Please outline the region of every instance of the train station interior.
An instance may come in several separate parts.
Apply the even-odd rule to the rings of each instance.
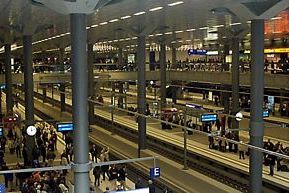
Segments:
[[[142,193],[289,193],[289,0],[0,0],[0,193],[111,193],[115,192]]]

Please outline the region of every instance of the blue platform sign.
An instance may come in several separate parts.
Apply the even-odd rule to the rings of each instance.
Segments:
[[[57,131],[60,132],[73,131],[73,123],[57,123]]]
[[[160,168],[158,167],[154,167],[156,168],[150,168],[150,178],[159,178],[161,173]]]
[[[269,110],[264,110],[263,113],[263,118],[269,117]]]
[[[200,120],[202,122],[212,122],[217,120],[218,115],[216,114],[202,114]]]
[[[206,55],[207,54],[207,50],[199,49],[188,49],[188,55]]]
[[[5,193],[6,192],[5,188],[5,184],[2,184],[1,182],[0,187],[0,193]]]

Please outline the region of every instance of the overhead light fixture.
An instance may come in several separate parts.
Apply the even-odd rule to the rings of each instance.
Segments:
[[[210,29],[207,27],[200,27],[202,28],[198,28],[201,30]]]
[[[237,22],[235,23],[231,23],[230,26],[240,25],[242,23]]]
[[[92,27],[88,26],[86,28],[87,30],[91,28]]]
[[[182,33],[184,31],[180,30],[179,31],[175,31],[176,35],[178,33]]]
[[[172,41],[171,43],[176,43],[176,41]]]
[[[157,33],[159,34],[155,34],[155,36],[162,36],[164,34],[161,33]]]
[[[94,24],[94,25],[89,26],[92,28],[94,28],[100,26],[98,24]]]
[[[134,14],[133,15],[137,16],[145,14],[147,12],[142,11],[140,12],[138,12]]]
[[[272,20],[278,20],[283,18],[279,16],[280,17],[274,17],[270,19]]]
[[[130,39],[134,40],[138,38],[137,37],[133,37]]]
[[[190,29],[185,30],[188,32],[195,31],[197,29],[192,29],[194,28]]]
[[[109,23],[107,22],[103,22],[98,25],[105,25]]]
[[[250,24],[251,24],[251,21],[250,20],[245,23]]]
[[[131,38],[127,38],[124,40],[128,41],[132,39]]]
[[[113,40],[113,42],[118,42],[120,40]]]
[[[188,42],[193,41],[191,40],[187,39],[189,40],[185,40]]]
[[[148,35],[148,37],[155,37],[153,36],[155,35],[152,34]]]
[[[163,7],[159,6],[161,7],[156,7],[148,10],[151,12],[156,11],[163,9]]]
[[[124,39],[120,39],[119,41],[124,41]]]
[[[126,15],[128,16],[124,16],[120,18],[124,20],[125,19],[131,18],[131,16],[130,15]]]
[[[212,27],[216,28],[225,27],[223,26],[225,25],[217,25]]]
[[[119,21],[119,19],[113,19],[109,21],[111,23]]]
[[[173,34],[173,32],[167,32],[164,34],[169,35]]]
[[[168,4],[169,8],[170,7],[182,4],[185,2],[183,1],[179,1],[172,3]]]

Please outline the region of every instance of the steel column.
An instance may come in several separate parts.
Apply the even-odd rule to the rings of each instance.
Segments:
[[[94,60],[93,55],[93,43],[88,43],[87,45],[88,67],[88,97],[92,99],[95,99],[94,94],[95,96],[94,87],[94,79],[93,64]],[[88,112],[89,116],[89,123],[91,126],[94,122],[94,103],[90,102],[89,103],[89,114]]]
[[[123,65],[123,50],[120,46],[118,49],[118,68],[122,67]]]
[[[34,99],[33,80],[33,76],[32,55],[32,35],[24,35],[23,38],[23,47],[24,67],[24,78],[25,98],[25,121],[26,128],[31,125],[34,125]],[[33,150],[35,146],[35,137],[33,137],[26,135],[26,142],[25,144],[27,151],[28,156],[27,165],[31,165],[32,161],[32,158]]]
[[[137,46],[138,44],[137,51],[137,56],[136,60],[138,68],[137,76],[137,95],[138,113],[143,114],[143,116],[146,112],[146,82],[145,61],[145,36],[139,36],[137,40]],[[138,117],[138,130],[139,134],[138,145],[138,155],[140,158],[140,150],[146,149],[146,119],[143,117]]]
[[[177,67],[177,53],[175,45],[173,45],[172,48],[172,61],[171,68],[176,69]]]
[[[262,148],[263,146],[264,125],[263,116],[263,108],[264,86],[264,19],[259,19],[257,20],[252,20],[251,25],[251,59],[252,63],[251,68],[251,106],[250,111],[251,115],[250,124],[250,144]],[[250,173],[250,178],[249,182],[250,188],[250,192],[255,193],[262,193],[262,179],[263,157],[263,153],[259,151],[251,149],[250,158],[250,165],[249,169]]]
[[[60,92],[60,96],[61,108],[61,112],[64,112],[65,110],[65,83],[61,83],[59,88]],[[59,61],[61,69],[61,73],[64,73],[64,54],[65,50],[64,48],[60,48],[59,51]]]
[[[11,45],[9,44],[5,44],[4,48],[5,50],[5,80],[6,88],[5,86],[6,92],[6,109],[7,113],[13,113],[13,103],[12,86],[12,80],[11,63]]]
[[[88,85],[87,87],[88,82],[87,78],[88,74],[86,45],[87,41],[86,18],[87,18],[86,14],[70,14],[71,26],[71,33],[72,75],[72,101],[73,113],[72,113],[74,128],[75,128],[74,133],[74,183],[75,181],[74,192],[90,193],[89,184],[89,173],[90,167],[88,155],[88,126],[89,128],[88,121]]]
[[[235,115],[240,110],[239,107],[239,74],[240,76],[239,69],[239,38],[235,37],[232,40],[232,114]],[[237,129],[239,128],[239,124],[237,120],[233,118],[232,123],[232,127],[233,129]],[[236,130],[235,135],[239,135],[239,132],[237,131]]]
[[[161,83],[160,85],[161,101],[161,109],[165,108],[166,104],[166,46],[164,42],[161,42],[160,47],[160,79]]]

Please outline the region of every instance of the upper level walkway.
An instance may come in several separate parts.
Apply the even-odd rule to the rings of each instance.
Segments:
[[[199,71],[167,71],[167,82],[174,81],[194,82],[199,82],[230,85],[232,82],[232,76],[230,72],[221,72]],[[137,72],[110,71],[103,72],[99,72],[95,71],[95,80],[108,81],[137,81]],[[56,83],[71,82],[71,72],[65,73],[34,73],[33,78],[35,83]],[[289,87],[289,75],[271,74],[265,74],[265,87],[269,88],[288,89]],[[246,73],[240,73],[240,86],[250,86],[250,73]],[[153,80],[160,80],[160,71],[146,71],[146,78],[148,81]],[[19,73],[17,74],[12,74],[12,80],[13,84],[24,84],[24,78],[23,74]],[[0,77],[0,84],[5,84],[5,75],[1,74]]]

